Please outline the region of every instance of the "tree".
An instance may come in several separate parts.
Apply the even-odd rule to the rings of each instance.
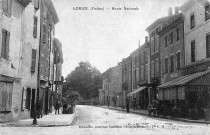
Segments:
[[[89,62],[82,62],[84,61],[80,62],[78,67],[74,68],[76,69],[72,71],[72,72],[68,74],[66,78],[65,77],[66,82],[63,87],[64,95],[65,93],[65,92],[73,90],[79,92],[80,96],[81,96],[85,99],[88,99],[98,97],[98,89],[101,88],[102,84],[102,79],[100,71],[94,67],[93,68]]]

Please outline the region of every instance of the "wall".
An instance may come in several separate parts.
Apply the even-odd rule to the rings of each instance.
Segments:
[[[199,4],[195,4],[195,5],[185,12],[183,12],[183,13],[185,17],[185,51],[186,49],[185,55],[186,61],[186,65],[190,65],[191,63],[191,41],[194,40],[195,40],[196,52],[196,61],[203,60],[201,59],[206,59],[206,34],[210,32],[210,20],[205,21],[205,7],[204,9],[205,2],[200,2]],[[196,27],[192,29],[190,29],[190,15],[193,14],[194,12],[195,18],[195,23]]]

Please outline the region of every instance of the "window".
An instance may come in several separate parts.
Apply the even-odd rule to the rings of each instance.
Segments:
[[[141,66],[141,80],[144,80],[144,66]]]
[[[136,72],[137,81],[139,81],[139,67],[138,69],[137,67]]]
[[[156,59],[155,62],[155,75],[157,76],[159,73],[159,59]]]
[[[173,44],[173,32],[171,32],[170,35],[170,44]]]
[[[11,0],[3,0],[3,1],[2,5],[3,11],[6,15],[11,16]]]
[[[31,90],[32,89],[28,88],[27,87],[26,96],[25,108],[30,110],[30,105],[31,101],[30,103],[31,99]]]
[[[210,19],[210,6],[208,2],[205,7],[205,19],[206,21]]]
[[[151,64],[151,77],[154,77],[154,61],[152,61]]]
[[[168,58],[165,58],[165,74],[169,73],[168,72]]]
[[[170,57],[171,66],[170,67],[170,71],[171,73],[174,72],[174,56],[172,54]]]
[[[195,18],[193,13],[190,17],[190,27],[192,30],[195,26]]]
[[[168,40],[167,36],[166,35],[164,39],[165,47],[167,47],[168,43],[167,44]]]
[[[34,17],[34,21],[33,34],[34,37],[37,37],[37,23],[38,19],[35,15]]]
[[[2,46],[1,53],[1,57],[5,59],[9,59],[9,44],[10,36],[10,32],[9,32],[4,29],[2,29]]]
[[[181,53],[179,51],[177,54],[177,58],[176,56],[177,60],[177,70],[181,69],[180,68],[181,62]]]
[[[195,40],[194,40],[192,41],[191,42],[191,62],[195,62]]]
[[[206,57],[209,58],[210,58],[210,34],[206,35]]]
[[[35,72],[36,62],[36,50],[34,49],[32,49],[32,54],[31,67],[31,72]]]
[[[180,38],[180,28],[177,28],[176,31],[176,40],[178,41]]]
[[[154,54],[154,34],[152,32],[151,43],[151,54]]]
[[[11,111],[12,103],[12,97],[13,87],[13,83],[0,82],[0,99],[1,97],[0,104],[0,111]]]
[[[146,64],[145,71],[145,79],[149,78],[148,77],[148,64]]]

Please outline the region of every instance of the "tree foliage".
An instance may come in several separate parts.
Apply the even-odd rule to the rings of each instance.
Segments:
[[[78,67],[74,68],[76,69],[72,71],[72,72],[68,74],[66,78],[65,77],[66,82],[63,87],[64,95],[65,93],[65,92],[73,90],[79,92],[80,96],[81,96],[85,99],[89,99],[91,98],[98,97],[98,89],[101,88],[102,84],[102,79],[100,71],[94,67],[93,68],[89,62],[82,62],[84,61],[80,62]]]

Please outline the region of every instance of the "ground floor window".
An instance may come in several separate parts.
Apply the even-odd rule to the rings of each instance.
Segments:
[[[13,83],[4,82],[0,82],[0,111],[11,111],[12,103],[12,97],[13,87]]]

